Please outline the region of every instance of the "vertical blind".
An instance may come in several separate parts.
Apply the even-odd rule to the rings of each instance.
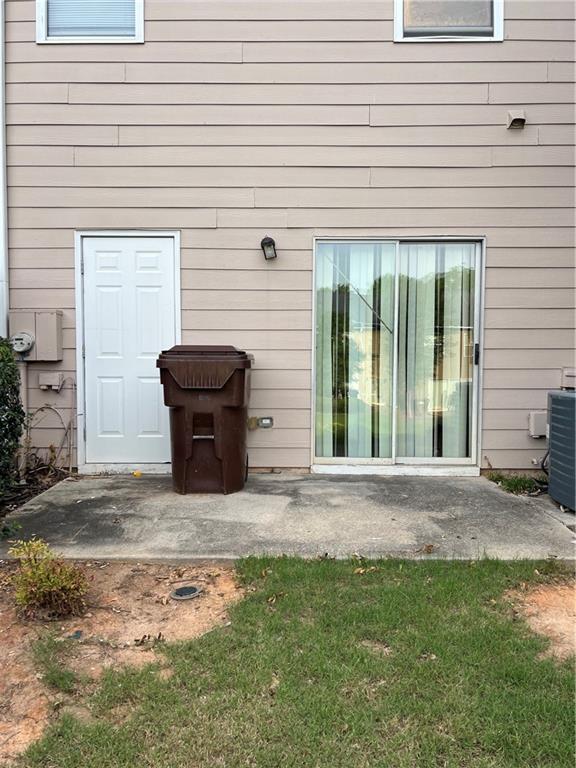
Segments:
[[[47,0],[47,25],[48,37],[135,37],[135,0]]]

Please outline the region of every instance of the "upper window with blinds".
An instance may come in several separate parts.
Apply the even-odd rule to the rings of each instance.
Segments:
[[[419,42],[428,41],[503,41],[503,0],[395,0],[394,37],[395,41]]]
[[[37,0],[37,43],[94,43],[101,42],[109,43],[144,42],[144,0]]]

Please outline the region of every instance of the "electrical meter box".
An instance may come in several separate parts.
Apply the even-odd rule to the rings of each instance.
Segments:
[[[33,362],[54,362],[62,360],[62,310],[10,310],[9,315],[9,336],[12,338],[21,334],[27,334],[32,337],[33,343],[29,351],[24,354],[25,361]]]

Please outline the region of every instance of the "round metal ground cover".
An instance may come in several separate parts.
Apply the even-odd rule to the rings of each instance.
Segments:
[[[201,588],[190,585],[177,588],[170,593],[170,597],[175,600],[188,600],[197,597],[202,592]]]

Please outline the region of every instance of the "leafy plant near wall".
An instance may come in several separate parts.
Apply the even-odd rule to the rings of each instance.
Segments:
[[[18,369],[12,348],[8,340],[0,337],[0,498],[14,482],[16,465],[15,458],[23,428],[25,416],[20,397],[20,381]]]

